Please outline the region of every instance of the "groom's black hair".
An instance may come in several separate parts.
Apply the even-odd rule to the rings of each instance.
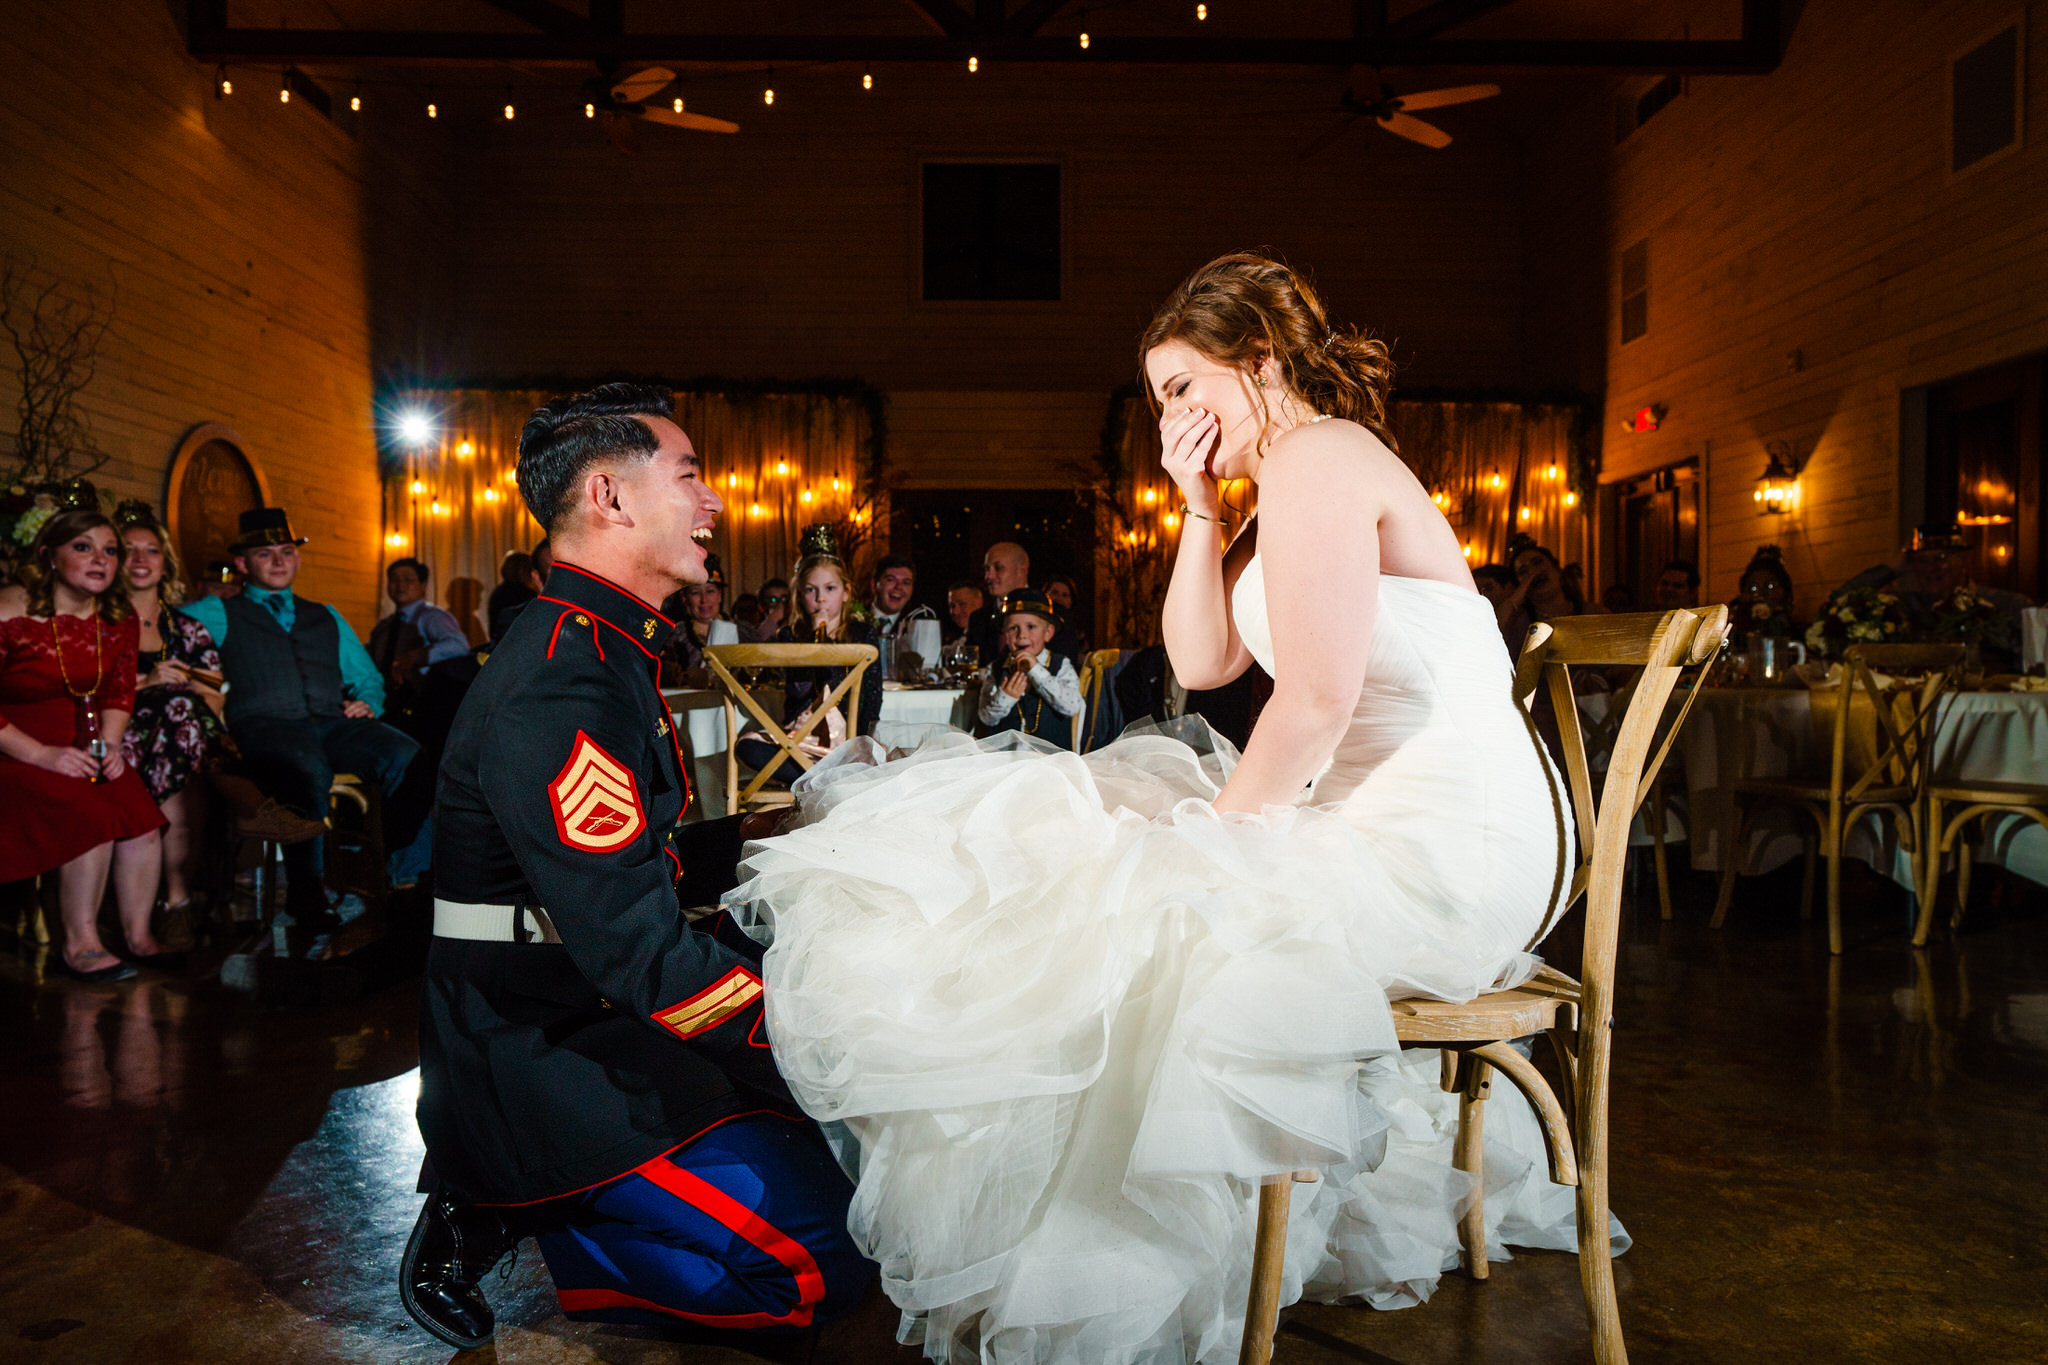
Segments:
[[[573,503],[572,491],[593,462],[608,456],[647,460],[660,445],[645,417],[673,418],[673,393],[660,386],[616,381],[567,398],[556,400],[536,410],[525,423],[519,442],[517,482],[530,514],[552,534],[559,529],[555,523]]]

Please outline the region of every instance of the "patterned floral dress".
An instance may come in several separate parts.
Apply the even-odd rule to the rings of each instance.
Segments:
[[[99,682],[92,694],[100,711],[129,711],[134,704],[138,626],[132,617],[117,624],[65,615],[52,618],[25,615],[0,622],[0,728],[16,726],[43,743],[69,746],[79,742],[79,704],[74,694]],[[94,783],[0,756],[0,882],[24,879],[60,866],[103,843],[145,835],[166,822],[132,765],[111,781]]]
[[[236,754],[224,724],[199,694],[185,685],[159,685],[141,688],[136,694],[133,717],[123,740],[123,754],[140,775],[155,801],[161,803],[182,789],[193,776],[213,771]],[[162,651],[137,655],[137,674],[146,675],[165,659],[216,673],[223,669],[217,647],[204,624],[168,606],[163,610],[159,628],[165,646]]]

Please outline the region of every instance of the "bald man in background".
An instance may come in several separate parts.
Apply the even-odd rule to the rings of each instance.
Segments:
[[[1007,594],[1030,587],[1030,556],[1023,546],[1012,542],[998,542],[989,548],[984,557],[983,580],[987,595],[985,603],[969,620],[965,637],[979,650],[978,659],[984,666],[1006,654],[1001,642],[1002,600]],[[1071,622],[1061,621],[1049,645],[1054,651],[1080,662],[1079,641]]]

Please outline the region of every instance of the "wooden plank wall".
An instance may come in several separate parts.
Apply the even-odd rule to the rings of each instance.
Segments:
[[[909,489],[960,488],[1042,489],[1081,486],[1090,478],[1107,409],[1106,392],[1084,391],[902,391],[891,394],[888,408],[890,483]]]
[[[683,84],[691,107],[740,121],[737,137],[642,127],[640,155],[622,158],[567,99],[535,92],[514,123],[488,116],[501,92],[442,88],[445,114],[432,125],[414,115],[416,148],[462,147],[448,165],[450,211],[463,245],[449,284],[464,340],[455,359],[467,379],[614,372],[792,378],[851,374],[890,391],[1107,391],[1135,376],[1135,339],[1155,307],[1187,271],[1222,252],[1266,243],[1314,270],[1340,317],[1395,337],[1413,384],[1514,386],[1521,381],[1519,172],[1512,120],[1485,105],[1444,113],[1461,138],[1443,153],[1417,148],[1365,123],[1313,156],[1304,149],[1335,123],[1347,72],[1243,72],[989,67],[976,76],[946,68],[877,68],[875,91],[862,92],[855,69],[778,72],[774,108],[761,105],[761,76],[703,73]],[[1066,297],[1058,303],[923,304],[918,295],[918,165],[922,157],[1056,159],[1065,166]]]
[[[377,606],[380,550],[372,414],[372,367],[357,145],[302,101],[281,107],[274,82],[243,71],[231,99],[213,99],[209,71],[188,60],[171,8],[151,0],[113,0],[92,4],[20,0],[0,28],[0,243],[49,277],[118,294],[117,315],[84,405],[113,461],[96,476],[104,486],[162,504],[170,457],[181,437],[198,422],[220,421],[237,429],[309,544],[302,584],[309,596],[334,602],[365,632]],[[12,412],[19,382],[9,353],[0,369],[0,412]]]
[[[1855,571],[1893,557],[1901,540],[1898,479],[1900,390],[2048,348],[2048,150],[2038,129],[2048,77],[2048,13],[2033,5],[2026,60],[2030,135],[2020,153],[1958,177],[1948,173],[1948,58],[2023,8],[2011,0],[1956,0],[1914,5],[1815,0],[1805,6],[1781,67],[1769,77],[1702,79],[1618,147],[1612,145],[1611,83],[1547,133],[1530,157],[1530,221],[1552,223],[1551,243],[1575,233],[1600,244],[1604,277],[1603,342],[1606,408],[1603,479],[1620,479],[1692,456],[1706,456],[1705,592],[1725,601],[1755,546],[1772,539],[1785,547],[1805,611]],[[1587,331],[1569,255],[1558,255],[1560,289],[1531,284],[1529,334],[1577,337],[1560,355],[1564,367],[1583,366]],[[1777,520],[1758,515],[1752,495],[1770,441],[1787,440],[1806,463],[1800,513]],[[1649,332],[1626,346],[1619,344],[1619,252],[1640,238],[1649,239]],[[1650,402],[1669,406],[1667,422],[1654,435],[1623,434],[1623,416]]]

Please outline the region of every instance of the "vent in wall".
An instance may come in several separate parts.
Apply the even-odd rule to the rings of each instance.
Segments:
[[[2023,15],[2019,16],[1950,59],[1950,125],[1951,173],[1963,172],[2019,149],[2023,131]]]
[[[1647,239],[1641,239],[1627,248],[1621,256],[1621,341],[1625,344],[1642,336],[1647,332],[1648,294]]]

